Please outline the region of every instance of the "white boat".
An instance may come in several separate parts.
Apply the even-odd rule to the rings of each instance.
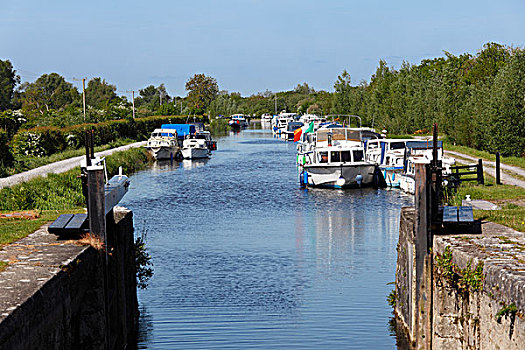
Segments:
[[[306,144],[302,145],[302,154],[297,155],[301,160],[303,170],[300,177],[301,183],[307,186],[336,188],[359,187],[371,186],[374,182],[375,163],[371,162],[365,160],[365,152],[360,128],[334,127],[325,127],[317,130],[313,137],[305,137],[310,139],[310,145]]]
[[[404,166],[406,143],[408,142],[415,141],[412,139],[373,139],[366,142],[366,160],[373,162],[377,164],[385,180],[387,186],[392,187],[400,187],[400,176],[403,171]]]
[[[181,151],[184,159],[198,159],[207,158],[210,156],[210,152],[208,148],[204,139],[188,138],[183,141],[183,146]]]
[[[247,121],[244,114],[235,114],[233,115],[232,115],[230,120],[229,123],[230,127],[234,130],[240,130],[241,128],[245,128],[248,126],[248,122]]]
[[[411,194],[415,194],[415,170],[416,164],[429,164],[433,158],[433,141],[423,140],[412,140],[407,142],[406,143],[406,150],[404,168],[399,177],[399,187],[404,191]],[[437,149],[438,161],[442,162],[443,174],[450,174],[450,167],[456,163],[454,158],[444,156],[442,141],[437,141]]]
[[[172,129],[155,129],[152,133],[146,144],[145,148],[158,160],[167,159],[181,159],[181,155],[180,148],[178,142],[177,134],[176,130]]]
[[[212,134],[208,131],[206,131],[202,130],[204,131],[197,131],[195,134],[195,138],[198,139],[204,139],[205,141],[206,146],[209,150],[210,151],[217,150],[217,141],[212,140],[211,135]]]
[[[272,133],[278,137],[283,137],[283,134],[285,134],[287,127],[287,126],[289,122],[293,122],[295,119],[296,114],[294,113],[285,113],[283,112],[278,115],[273,117],[272,122]]]

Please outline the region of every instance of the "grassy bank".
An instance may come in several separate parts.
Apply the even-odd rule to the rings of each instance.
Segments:
[[[474,214],[475,218],[489,221],[501,224],[525,233],[525,207],[521,206],[525,201],[525,189],[520,187],[508,185],[494,185],[494,178],[486,178],[486,185],[479,185],[472,183],[463,183],[455,194],[451,196],[448,202],[451,205],[462,205],[462,201],[468,194],[472,200],[480,199],[495,202],[503,209],[490,211],[478,210],[474,210]]]
[[[82,194],[81,183],[78,178],[81,169],[77,167],[64,173],[58,174],[50,174],[46,177],[40,177],[12,187],[4,188],[0,190],[0,210],[4,211],[15,210],[64,210],[85,207],[85,200]],[[107,169],[110,177],[118,172],[118,167],[122,165],[124,174],[130,174],[147,166],[151,160],[145,149],[131,149],[126,151],[114,153],[106,158]]]
[[[85,200],[82,194],[81,183],[79,177],[81,168],[77,167],[65,173],[59,174],[50,174],[46,177],[34,179],[22,184],[0,190],[0,212],[10,212],[24,210],[36,210],[40,216],[36,219],[14,218],[0,218],[0,247],[22,238],[33,232],[47,222],[55,220],[60,214],[69,213],[84,212]],[[129,175],[147,167],[153,160],[146,150],[137,148],[115,153],[106,158],[108,173],[110,177],[118,173],[118,167],[122,165],[124,174]]]
[[[455,145],[447,140],[444,140],[444,146],[445,150],[455,151],[469,155],[474,157],[483,159],[484,160],[495,161],[496,157],[495,155],[485,151],[478,150],[464,146],[459,146]],[[518,167],[525,169],[525,157],[500,157],[500,161],[505,164]]]

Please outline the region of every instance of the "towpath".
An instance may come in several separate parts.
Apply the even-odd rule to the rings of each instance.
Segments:
[[[525,177],[525,170],[521,168],[501,163],[501,179],[502,183],[506,184],[513,185],[525,188],[525,180],[521,179]],[[469,155],[454,151],[445,151],[445,154],[450,155],[448,156],[463,158],[461,159],[457,159],[458,163],[466,163],[463,159],[471,161],[475,164],[478,160],[478,158]],[[484,171],[490,175],[495,177],[495,161],[483,160]],[[514,174],[520,177],[513,176]]]
[[[49,164],[21,173],[4,178],[0,178],[0,188],[13,186],[14,185],[19,184],[40,176],[46,176],[50,173],[56,173],[56,174],[65,172],[79,165],[81,159],[86,156],[80,156],[68,159]],[[96,155],[102,157],[107,156],[115,152],[127,150],[127,149],[140,147],[146,144],[146,141],[141,141],[116,148],[100,152],[96,152]]]

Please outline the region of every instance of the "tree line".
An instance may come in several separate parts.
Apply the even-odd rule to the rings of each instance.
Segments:
[[[445,134],[452,142],[491,152],[500,151],[503,155],[525,156],[525,50],[488,42],[475,54],[466,53],[457,56],[445,51],[443,57],[422,60],[418,65],[404,62],[398,70],[381,60],[369,82],[363,81],[353,86],[350,73],[344,70],[334,82],[334,92],[317,91],[305,82],[288,91],[276,92],[267,91],[244,97],[239,93],[221,90],[213,77],[197,73],[186,82],[187,97],[170,97],[163,83],[156,87],[151,85],[139,90],[135,102],[136,116],[163,115],[183,115],[228,116],[235,113],[258,115],[283,111],[320,114],[352,114],[361,116],[365,125],[387,130],[391,134],[409,134],[429,131],[434,121],[440,125],[440,134]],[[71,83],[57,73],[44,74],[31,83],[22,83],[9,60],[0,61],[0,129],[0,147],[4,147],[18,130],[39,126],[64,127],[84,123],[82,93]],[[88,81],[85,93],[87,107],[86,122],[95,123],[132,117],[132,101],[117,94],[117,87],[98,77]]]

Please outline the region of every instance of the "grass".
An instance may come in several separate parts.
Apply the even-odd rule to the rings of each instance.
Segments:
[[[80,168],[77,167],[64,173],[58,174],[50,174],[46,177],[41,177],[33,179],[24,183],[13,186],[0,189],[0,210],[8,211],[19,210],[63,210],[81,208],[85,206],[85,199],[82,193],[80,178],[79,180]],[[105,158],[109,177],[118,173],[118,167],[123,166],[123,174],[128,175],[145,168],[152,160],[147,151],[142,148],[137,148],[115,153]]]
[[[488,152],[484,151],[477,150],[469,147],[463,146],[459,146],[455,145],[449,141],[444,140],[444,147],[446,150],[455,151],[486,160],[495,161],[496,157],[495,155]],[[518,167],[525,169],[525,157],[500,157],[501,163]]]
[[[15,160],[15,166],[3,170],[3,173],[7,176],[26,171],[59,161],[83,155],[85,155],[85,148],[80,149],[69,149],[59,153],[56,153],[52,155],[43,157],[23,156],[17,156]],[[95,152],[99,152],[136,142],[135,140],[127,139],[118,139],[109,144],[95,147]]]
[[[525,208],[520,207],[518,208],[506,209],[486,211],[482,210],[474,210],[474,216],[477,218],[493,222],[509,227],[513,229],[521,232],[525,232]]]
[[[38,219],[14,218],[0,218],[0,248],[8,244],[25,237],[34,232],[43,225],[48,222],[54,221],[59,215],[67,213],[80,213],[85,211],[82,209],[78,209],[74,210],[66,210],[60,211],[52,210],[40,211]]]
[[[462,205],[462,201],[468,194],[472,200],[479,199],[490,201],[507,200],[518,200],[525,199],[525,189],[517,186],[505,185],[494,185],[494,178],[486,178],[486,185],[478,185],[474,183],[464,183],[459,187],[457,192],[450,198],[449,205]],[[502,209],[486,211],[482,210],[474,210],[474,218],[486,220],[507,226],[521,232],[525,232],[525,208],[512,203],[502,205]]]

